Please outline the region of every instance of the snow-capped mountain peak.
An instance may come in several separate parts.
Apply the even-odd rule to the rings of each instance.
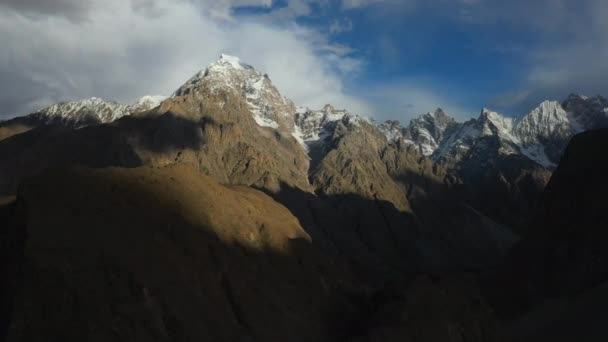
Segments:
[[[495,135],[501,138],[515,143],[519,142],[518,138],[513,133],[515,122],[513,118],[506,117],[501,114],[491,110],[484,108],[480,116],[479,121],[481,124],[481,136],[491,136]]]
[[[343,120],[349,124],[357,124],[361,118],[352,114],[345,110],[338,110],[329,104],[324,106],[322,110],[312,110],[303,107],[298,109],[295,115],[295,130],[293,134],[296,139],[306,146],[313,144],[331,134],[335,122]]]
[[[221,53],[220,58],[216,63],[212,64],[212,67],[226,66],[228,65],[233,68],[238,69],[242,69],[246,67],[242,64],[241,65],[240,59],[237,57]]]
[[[378,126],[381,132],[386,136],[388,141],[402,140],[406,143],[416,145],[421,153],[426,156],[430,156],[439,146],[440,141],[442,141],[445,133],[451,131],[457,123],[455,120],[444,112],[441,108],[437,108],[434,112],[429,112],[411,120],[408,127],[402,127],[398,121],[390,120]]]
[[[266,74],[260,72],[251,66],[241,62],[238,57],[222,54],[218,60],[196,74],[177,90],[173,93],[173,97],[190,95],[216,95],[222,92],[231,92],[245,99],[256,123],[260,126],[291,131],[293,126],[293,116],[295,112],[295,107],[291,101],[279,93]]]
[[[576,133],[578,125],[576,123],[572,124],[571,123],[567,113],[562,107],[560,103],[556,101],[544,101],[536,108],[520,120],[515,128],[517,134],[525,145],[536,143],[542,140],[550,139],[555,136],[567,136]]]

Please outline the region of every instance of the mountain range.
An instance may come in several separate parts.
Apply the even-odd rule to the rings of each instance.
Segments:
[[[430,112],[413,119],[405,127],[394,119],[375,125],[386,137],[389,142],[401,141],[416,146],[420,153],[436,162],[447,162],[464,158],[482,148],[476,144],[488,137],[494,137],[501,144],[497,153],[507,155],[521,155],[548,169],[554,169],[557,164],[566,145],[572,136],[583,131],[608,126],[608,100],[600,96],[590,97],[571,94],[563,102],[545,101],[529,113],[520,118],[512,118],[484,108],[478,118],[459,122],[441,109]],[[346,110],[337,110],[329,104],[320,110],[312,110],[305,107],[296,107],[292,101],[280,94],[267,75],[242,62],[236,57],[222,54],[220,59],[199,72],[175,91],[171,98],[184,96],[203,88],[209,88],[213,94],[223,89],[235,89],[244,97],[254,119],[259,126],[290,132],[306,149],[328,136],[335,122],[345,119],[360,120],[373,123],[371,119],[350,113]],[[75,128],[118,120],[124,116],[144,112],[159,106],[166,96],[144,96],[130,106],[95,98],[57,104],[40,110],[25,117],[21,117],[1,123],[3,128],[27,119],[35,125],[56,123]]]
[[[547,287],[520,263],[528,255],[536,264],[551,258],[533,253],[543,243],[536,228],[552,222],[538,210],[554,213],[561,209],[546,192],[556,188],[568,189],[564,173],[577,171],[570,156],[565,167],[560,162],[565,154],[576,154],[601,136],[567,149],[574,135],[608,126],[608,100],[572,95],[562,102],[546,101],[522,118],[510,118],[484,108],[478,117],[461,123],[439,108],[412,120],[405,126],[393,120],[382,123],[327,104],[322,110],[300,107],[281,94],[267,75],[231,56],[225,55],[189,79],[170,96],[147,96],[129,106],[96,98],[59,104],[0,123],[0,178],[1,216],[7,224],[4,273],[17,280],[5,286],[2,298],[16,296],[13,319],[6,326],[10,340],[36,340],[36,331],[65,340],[108,339],[114,334],[128,340],[192,340],[210,335],[216,340],[374,341],[378,340],[457,341],[499,341],[498,320],[517,310],[495,298],[514,268],[525,275],[512,288],[532,287],[545,294]],[[512,290],[513,302],[525,297],[527,310],[545,296]],[[604,273],[590,270],[590,280],[575,288],[581,292],[605,281]],[[565,248],[584,249],[587,244],[566,243],[545,252],[552,257]],[[51,318],[45,307],[62,308]],[[276,331],[267,327],[272,320],[280,322]],[[152,257],[158,270],[145,264],[148,257]],[[566,265],[572,275],[580,263]],[[75,319],[84,312],[89,322]],[[558,256],[555,264],[568,264]],[[192,317],[204,317],[204,325]]]

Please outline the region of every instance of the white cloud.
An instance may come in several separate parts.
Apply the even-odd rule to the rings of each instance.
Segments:
[[[533,32],[543,38],[537,43],[515,52],[525,63],[523,76],[516,89],[499,97],[497,103],[515,107],[523,113],[545,99],[562,99],[572,92],[592,95],[608,93],[608,64],[608,24],[605,19],[608,14],[608,2],[601,0],[582,0],[575,3],[553,0],[544,0],[527,7],[525,16],[513,16],[513,11],[527,6],[528,2],[518,1],[512,5],[510,16],[504,17],[504,21],[522,30]]]
[[[353,22],[349,18],[345,18],[340,20],[338,19],[334,19],[331,23],[329,29],[330,33],[334,34],[336,33],[349,32],[353,30]]]
[[[218,58],[221,52],[234,54],[267,73],[282,92],[299,104],[315,107],[328,103],[362,112],[369,112],[369,106],[345,92],[342,78],[346,72],[358,72],[358,61],[343,54],[328,51],[331,46],[323,35],[316,31],[293,24],[276,26],[250,20],[225,20],[217,17],[221,11],[210,14],[200,6],[201,2],[158,0],[151,1],[143,0],[107,0],[96,4],[94,14],[79,21],[67,20],[61,16],[27,16],[16,10],[0,11],[0,40],[4,43],[0,53],[0,87],[5,90],[0,96],[0,102],[8,112],[3,115],[22,114],[38,106],[49,104],[56,101],[96,96],[128,102],[146,94],[169,94],[196,72]],[[240,5],[269,3],[269,0],[237,0],[223,3]]]
[[[393,0],[342,0],[342,7],[347,9],[360,8],[366,7],[374,4],[383,3],[396,3],[399,1]]]
[[[330,103],[364,114],[373,112],[380,118],[412,116],[442,106],[447,111],[462,115],[476,115],[477,109],[464,107],[458,97],[442,88],[440,82],[430,83],[406,81],[372,86],[356,77],[379,61],[365,61],[353,55],[366,55],[366,51],[354,51],[351,47],[330,42],[328,35],[353,29],[351,10],[369,9],[366,13],[380,29],[372,43],[381,52],[382,62],[388,69],[408,62],[400,47],[407,43],[409,53],[414,54],[428,44],[416,44],[419,37],[424,40],[425,34],[394,38],[391,25],[399,25],[410,16],[423,14],[431,20],[447,13],[456,14],[454,24],[476,32],[492,32],[497,29],[529,34],[529,41],[497,41],[495,48],[510,56],[519,65],[522,75],[503,96],[484,95],[491,102],[478,105],[533,106],[543,98],[559,98],[571,92],[608,94],[608,20],[608,2],[601,0],[582,0],[575,2],[555,0],[515,0],[507,2],[496,0],[428,0],[341,0],[343,11],[322,27],[308,28],[293,23],[295,18],[310,15],[331,5],[331,0],[288,0],[285,6],[262,16],[234,17],[234,6],[273,7],[271,0],[0,0],[0,88],[0,104],[6,111],[1,116],[25,113],[33,108],[61,100],[98,96],[128,102],[144,94],[157,93],[168,94],[197,71],[216,59],[221,52],[234,54],[267,73],[284,93],[299,104],[317,107]],[[464,93],[470,102],[480,95]],[[429,75],[438,79],[441,75]]]

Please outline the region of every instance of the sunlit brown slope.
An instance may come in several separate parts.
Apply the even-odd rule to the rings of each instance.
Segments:
[[[25,231],[25,239],[22,287],[15,299],[15,309],[9,333],[8,341],[36,341],[40,340],[83,341],[127,340],[132,341],[236,341],[310,341],[327,339],[336,328],[331,308],[338,307],[334,280],[337,275],[330,262],[314,251],[309,238],[289,211],[259,191],[243,187],[225,187],[185,166],[174,166],[166,168],[106,169],[95,170],[80,168],[51,171],[21,184],[17,203],[15,229]]]

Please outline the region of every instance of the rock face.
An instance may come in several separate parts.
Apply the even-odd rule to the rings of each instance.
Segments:
[[[541,204],[529,230],[529,234],[512,250],[509,260],[508,275],[523,293],[521,299],[528,303],[534,303],[546,298],[557,298],[578,294],[608,280],[608,255],[605,248],[608,238],[606,231],[606,204],[603,199],[608,187],[605,174],[608,169],[608,159],[600,152],[608,147],[608,130],[604,129],[581,133],[573,138],[542,196]]]
[[[298,108],[298,109],[295,115],[295,125],[298,131],[297,135],[299,141],[303,143],[307,146],[314,145],[318,143],[322,144],[328,137],[330,135],[334,125],[345,118],[353,120],[359,120],[362,119],[349,113],[345,110],[337,110],[332,106],[328,104],[321,110],[312,110],[308,108]]]
[[[203,171],[224,183],[250,185],[276,192],[282,183],[306,190],[310,189],[307,178],[309,162],[305,149],[294,136],[294,118],[295,108],[292,102],[281,95],[267,76],[240,62],[234,57],[223,55],[220,60],[199,73],[177,90],[171,98],[163,102],[152,116],[161,116],[169,115],[192,123],[195,142],[193,148],[185,150],[177,159],[194,159]],[[166,159],[162,163],[171,163],[174,159]],[[146,114],[141,118],[145,119],[151,114]],[[179,139],[179,135],[171,137]],[[157,158],[152,154],[151,159]]]

